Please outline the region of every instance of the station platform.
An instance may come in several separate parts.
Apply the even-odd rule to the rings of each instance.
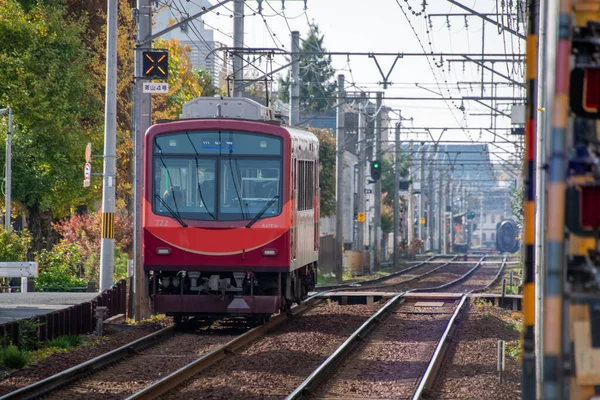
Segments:
[[[47,314],[59,310],[90,301],[98,296],[98,292],[80,293],[56,292],[32,292],[30,293],[0,293],[0,325],[12,321]]]

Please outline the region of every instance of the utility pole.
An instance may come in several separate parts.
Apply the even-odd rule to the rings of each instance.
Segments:
[[[395,268],[399,265],[399,240],[400,222],[399,199],[400,157],[401,146],[400,141],[401,118],[400,114],[400,120],[396,125],[395,130],[394,175],[394,184],[393,225],[393,241],[394,245],[393,250],[393,264]]]
[[[359,104],[358,121],[358,133],[357,137],[358,143],[358,170],[357,193],[357,209],[358,213],[366,213],[365,200],[365,178],[366,150],[366,137],[365,110],[363,104]],[[361,259],[363,263],[363,269],[366,264],[364,254],[365,233],[366,219],[365,222],[358,222],[357,237],[357,248],[361,255]]]
[[[5,185],[6,183],[5,192],[5,228],[8,232],[12,228],[11,221],[11,203],[12,181],[12,142],[13,120],[12,108],[9,106],[3,109],[0,109],[0,115],[8,113],[9,118],[8,129],[6,140],[6,158]]]
[[[442,238],[443,222],[442,218],[443,214],[443,205],[442,201],[443,197],[442,191],[443,173],[442,168],[438,166],[438,178],[439,176],[438,185],[438,189],[436,205],[437,211],[437,239],[436,237],[438,252],[442,253],[443,250],[442,245]],[[439,164],[439,157],[435,157],[437,158]]]
[[[233,39],[234,47],[240,49],[244,47],[244,11],[245,7],[244,0],[234,0],[234,35]],[[243,81],[244,77],[243,70],[243,62],[244,64],[243,56],[238,52],[234,52],[233,59],[234,87],[234,97],[242,97],[244,92]]]
[[[409,260],[413,260],[415,255],[414,252],[414,211],[413,188],[412,178],[413,166],[412,161],[413,147],[413,143],[412,139],[409,143],[409,160],[410,162],[409,167],[410,171],[409,174],[408,199],[408,213],[407,217],[408,231]]]
[[[300,36],[298,31],[293,31],[291,44],[292,52],[292,77],[290,87],[290,115],[289,122],[291,126],[296,126],[299,122],[299,54],[299,46]]]
[[[430,155],[429,160],[432,166],[429,170],[428,189],[428,222],[427,220],[428,228],[428,233],[429,251],[433,251],[434,249],[433,243],[434,239],[434,223],[433,212],[434,194],[433,175],[434,171],[433,166],[433,160],[434,156],[437,152],[437,145],[434,145],[434,154]]]
[[[419,237],[423,243],[423,252],[425,249],[425,243],[424,228],[425,228],[423,223],[425,202],[424,203],[425,193],[425,172],[424,174],[425,166],[425,146],[423,142],[421,142],[420,147],[420,156],[421,160],[420,165],[420,184],[419,207]]]
[[[117,69],[117,32],[118,10],[118,0],[107,0],[107,19],[106,78],[105,103],[105,123],[104,146],[103,187],[102,212],[102,224],[100,286],[100,291],[108,290],[112,285],[114,280],[114,215],[115,207],[116,133],[116,111]]]
[[[134,253],[134,280],[133,287],[134,295],[133,302],[134,314],[136,321],[146,318],[150,315],[149,301],[146,291],[147,287],[143,265],[142,250],[142,208],[144,173],[143,165],[144,155],[144,136],[151,123],[151,94],[143,92],[142,64],[143,50],[150,48],[151,43],[146,40],[151,36],[151,26],[152,12],[150,0],[137,0],[137,8],[136,12],[137,22],[137,36],[134,63],[134,80],[135,84],[134,95],[134,160],[135,164],[134,173]]]
[[[447,222],[446,211],[447,197],[445,191],[445,187],[442,180],[442,174],[440,174],[440,200],[441,208],[440,212],[441,218],[441,233],[440,237],[442,250],[444,255],[448,253],[446,236],[447,238]]]
[[[380,269],[381,257],[381,242],[380,238],[381,224],[381,178],[375,181],[374,194],[374,230],[372,251],[374,252],[374,260],[373,271],[377,271]],[[377,92],[376,97],[376,106],[377,108],[375,134],[375,150],[373,158],[375,160],[379,160],[382,155],[382,132],[383,128],[382,123],[382,106],[383,92]]]
[[[344,219],[344,215],[343,202],[345,193],[344,182],[344,176],[343,172],[344,168],[345,134],[345,120],[344,105],[345,99],[344,84],[344,75],[339,73],[338,78],[337,111],[336,114],[337,124],[336,135],[337,143],[336,141],[337,158],[336,163],[337,185],[336,212],[336,279],[341,284],[343,277],[344,237],[343,239]]]

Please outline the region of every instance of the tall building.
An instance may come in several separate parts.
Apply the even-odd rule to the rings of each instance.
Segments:
[[[193,66],[197,68],[206,69],[210,71],[213,78],[214,85],[217,89],[223,87],[226,73],[224,75],[225,63],[223,59],[223,54],[217,53],[208,54],[213,50],[222,46],[222,44],[214,40],[214,31],[205,27],[201,17],[167,33],[160,38],[168,40],[174,39],[179,41],[182,45],[186,45],[190,47],[191,51],[188,55]],[[209,7],[212,5],[206,0],[200,0],[193,2],[179,2],[167,1],[167,5],[159,8],[154,15],[154,21],[153,32],[159,32],[179,21],[191,15],[199,13],[203,7]]]

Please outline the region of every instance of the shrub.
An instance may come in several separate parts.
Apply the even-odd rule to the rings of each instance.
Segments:
[[[19,320],[19,345],[20,349],[26,351],[30,351],[35,349],[39,346],[39,342],[37,337],[37,333],[39,325],[35,320],[29,319],[30,320]]]
[[[22,368],[27,364],[28,358],[26,352],[18,349],[15,345],[10,345],[5,347],[0,350],[0,359],[3,365],[9,368],[14,369],[18,369]]]
[[[68,335],[64,336],[61,336],[54,339],[52,341],[48,342],[47,347],[52,347],[56,348],[67,349],[79,346],[84,343],[83,339],[79,336],[75,335]]]
[[[12,230],[7,231],[4,227],[0,227],[0,260],[5,261],[25,261],[27,252],[31,242],[31,234],[26,230],[19,232]]]

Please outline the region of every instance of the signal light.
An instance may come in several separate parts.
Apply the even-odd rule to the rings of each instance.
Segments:
[[[371,177],[373,181],[378,181],[381,177],[381,165],[380,161],[376,160],[371,162]]]
[[[586,68],[584,76],[585,87],[583,95],[585,103],[586,108],[591,109],[600,109],[600,68]]]
[[[142,54],[143,61],[142,62],[142,70],[144,78],[153,78],[168,79],[168,51],[143,51]]]

